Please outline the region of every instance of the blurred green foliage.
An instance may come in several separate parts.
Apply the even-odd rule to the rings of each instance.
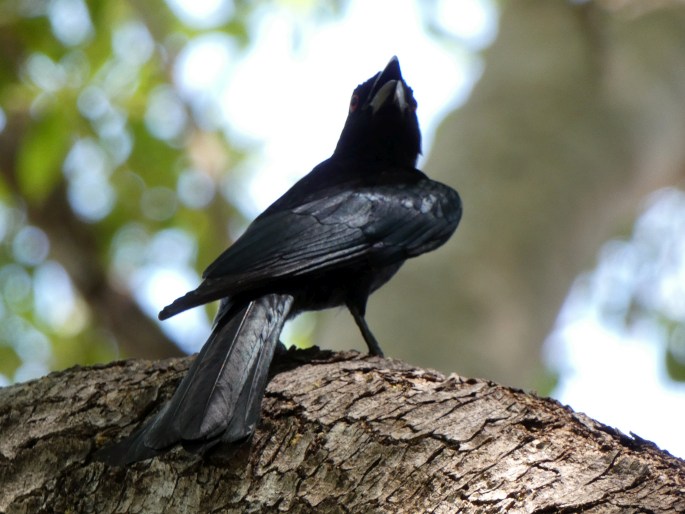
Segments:
[[[237,59],[247,51],[252,41],[250,21],[257,11],[275,3],[315,17],[336,12],[338,2],[253,2],[238,0],[224,2],[217,17],[204,23],[184,23],[177,15],[177,6],[159,1],[20,0],[0,2],[0,383],[29,378],[75,363],[86,364],[135,353],[147,340],[164,340],[155,349],[158,357],[175,351],[153,320],[131,298],[138,271],[152,265],[189,272],[210,261],[228,244],[228,222],[239,214],[221,193],[232,170],[242,162],[251,150],[230,140],[221,124],[206,115],[216,109],[209,99],[193,98],[179,90],[173,78],[179,56],[193,39],[209,32],[219,32],[229,40]],[[164,255],[149,249],[156,244],[170,250]]]

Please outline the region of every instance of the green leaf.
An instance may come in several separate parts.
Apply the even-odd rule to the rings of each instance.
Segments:
[[[669,346],[666,350],[665,361],[666,359],[666,369],[669,377],[676,382],[685,382],[685,362],[683,362],[682,357]]]
[[[545,368],[537,370],[533,378],[534,392],[535,390],[539,396],[549,396],[557,386],[559,382],[559,373],[554,370]]]
[[[69,146],[69,131],[63,118],[61,110],[56,109],[46,113],[29,127],[20,147],[18,157],[18,183],[20,191],[29,202],[36,203],[42,202],[61,180],[61,168]]]
[[[22,361],[12,347],[0,344],[0,373],[11,379],[13,377],[16,370],[22,363]]]

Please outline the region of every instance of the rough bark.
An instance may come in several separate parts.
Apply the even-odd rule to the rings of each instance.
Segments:
[[[252,442],[230,457],[216,455],[205,460],[176,449],[164,457],[125,468],[113,468],[92,459],[93,451],[130,432],[169,396],[188,365],[189,359],[172,359],[160,362],[128,361],[92,368],[75,368],[0,391],[0,511],[10,513],[79,512],[365,512],[685,512],[685,463],[639,438],[627,436],[553,401],[481,380],[445,376],[388,359],[361,357],[354,353],[339,354],[293,351],[279,359],[280,372],[271,381],[263,406],[263,420]]]

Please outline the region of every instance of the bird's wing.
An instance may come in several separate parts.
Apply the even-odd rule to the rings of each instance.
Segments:
[[[161,312],[160,318],[166,318],[193,306],[251,289],[263,287],[280,279],[320,273],[364,263],[381,266],[389,265],[431,250],[442,244],[455,230],[461,215],[461,205],[457,192],[435,181],[421,180],[412,184],[377,185],[327,194],[296,207],[257,218],[240,238],[208,267],[203,275],[204,281],[197,289],[180,298]]]

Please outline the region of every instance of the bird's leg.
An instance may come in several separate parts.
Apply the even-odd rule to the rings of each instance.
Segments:
[[[349,302],[348,307],[357,325],[358,326],[367,345],[370,353],[372,355],[383,357],[384,355],[382,349],[366,323],[363,310],[359,308],[359,306],[353,302]]]
[[[284,343],[279,339],[276,345],[276,347],[274,353],[274,359],[279,359],[284,357],[288,352],[288,350]]]

